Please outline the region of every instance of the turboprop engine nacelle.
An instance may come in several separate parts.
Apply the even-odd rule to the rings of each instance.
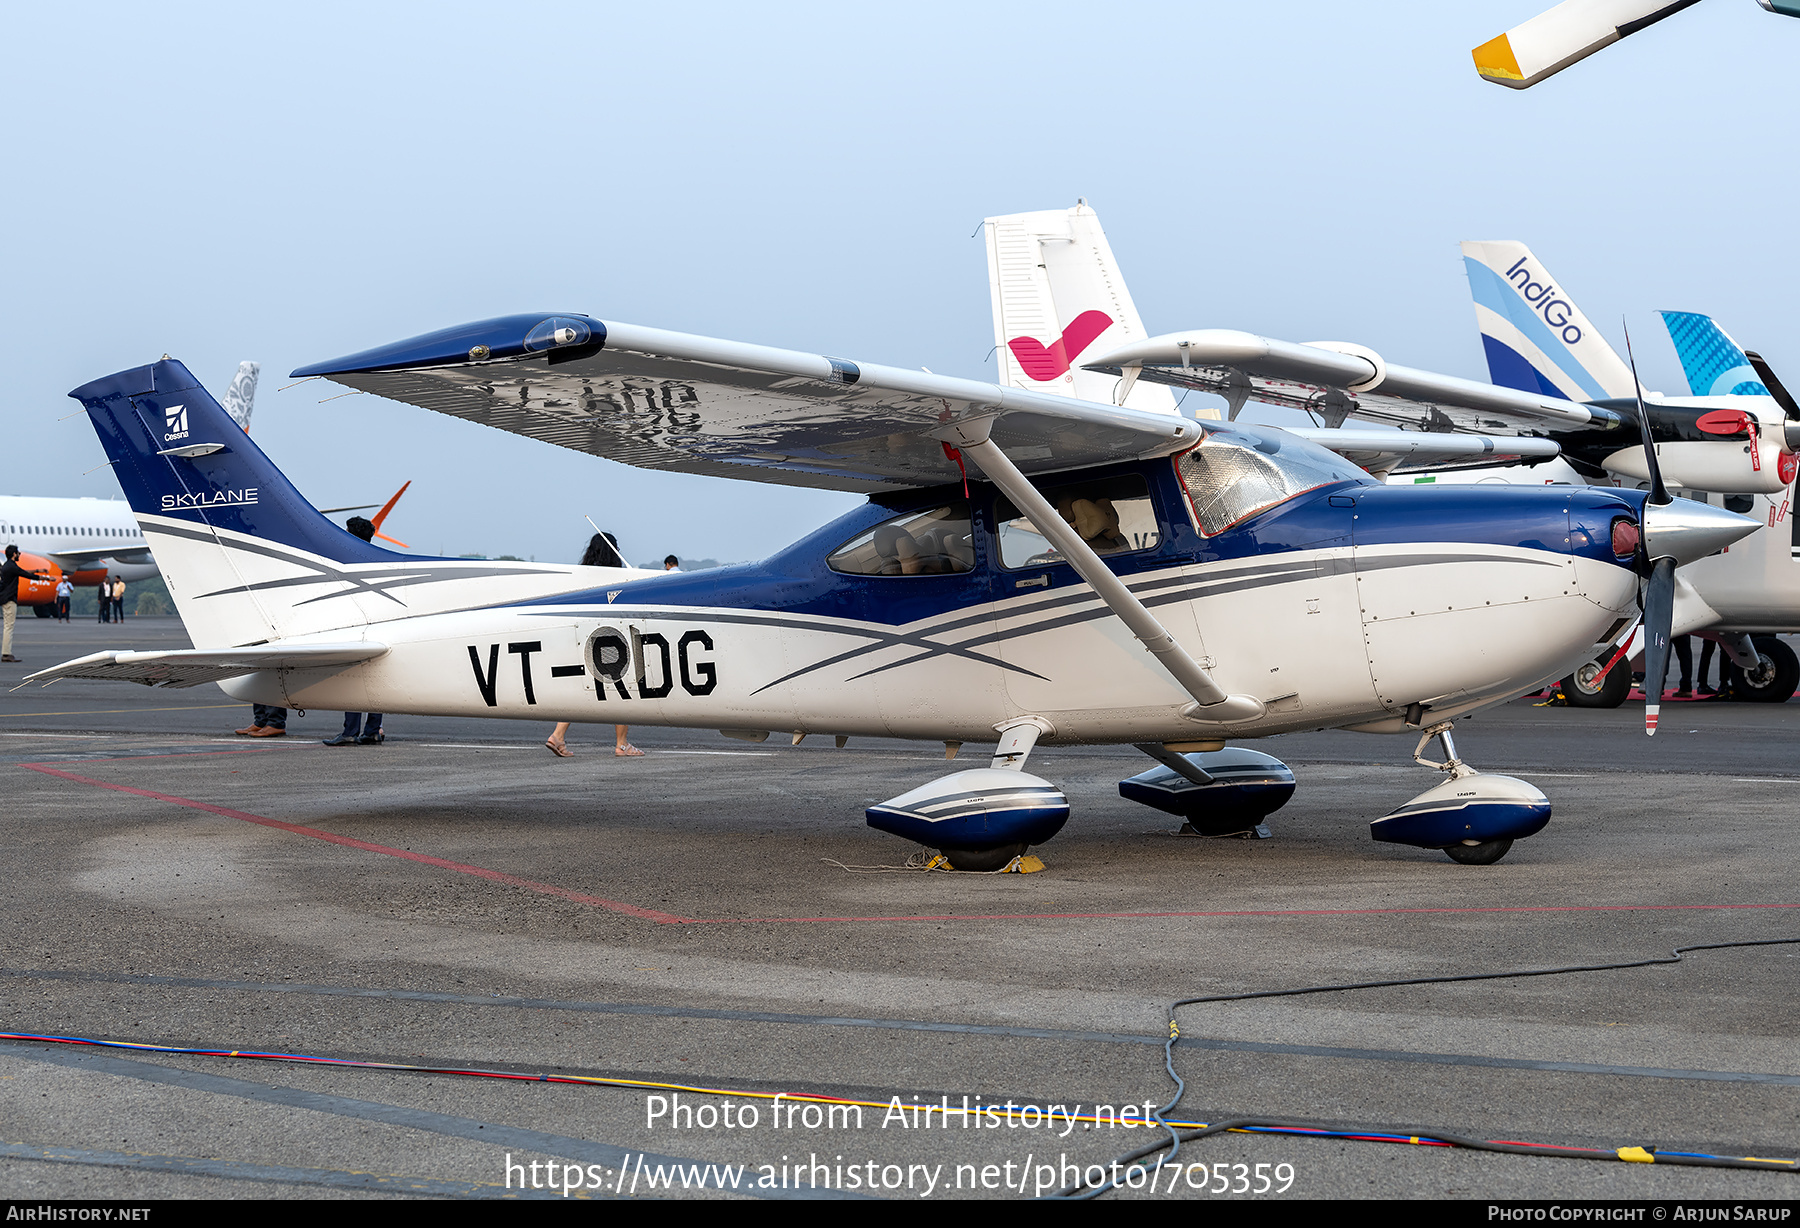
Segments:
[[[1665,485],[1672,488],[1720,493],[1777,494],[1793,481],[1796,470],[1796,454],[1785,450],[1784,442],[1758,438],[1740,441],[1686,441],[1659,443],[1655,446]],[[1641,445],[1621,449],[1604,458],[1603,465],[1609,471],[1635,481],[1649,481],[1649,469]]]
[[[44,557],[21,552],[17,561],[22,570],[45,574],[45,580],[35,580],[22,575],[18,582],[17,602],[21,605],[42,605],[55,601],[55,590],[63,574],[60,566]]]
[[[1065,795],[1049,782],[1018,770],[983,768],[953,773],[865,811],[868,825],[928,846],[946,850],[983,850],[1040,844],[1052,837],[1066,822],[1071,811]]]

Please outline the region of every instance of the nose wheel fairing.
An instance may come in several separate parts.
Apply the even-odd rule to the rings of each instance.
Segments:
[[[1374,840],[1435,849],[1524,838],[1542,830],[1551,819],[1551,803],[1541,791],[1527,782],[1506,776],[1476,774],[1443,782],[1370,825]]]
[[[1453,860],[1473,864],[1490,864],[1501,857],[1514,841],[1540,832],[1551,819],[1551,803],[1534,785],[1512,777],[1482,774],[1458,759],[1448,720],[1424,729],[1414,753],[1415,762],[1444,771],[1448,778],[1370,825],[1374,840],[1450,851]],[[1424,759],[1423,752],[1433,738],[1440,739],[1447,757],[1443,762]]]

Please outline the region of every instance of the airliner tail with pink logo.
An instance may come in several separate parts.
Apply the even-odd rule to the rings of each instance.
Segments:
[[[1157,412],[1175,413],[1175,396],[1168,386],[1141,382],[1126,389],[1119,376],[1082,370],[1082,356],[1102,353],[1148,337],[1095,212],[1082,201],[1072,208],[992,217],[985,222],[999,381],[1006,385]]]

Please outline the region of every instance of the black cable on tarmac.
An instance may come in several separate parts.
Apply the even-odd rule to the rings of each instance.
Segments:
[[[1185,1095],[1185,1082],[1174,1069],[1173,1052],[1180,1035],[1174,1012],[1189,1005],[1381,988],[1534,977],[1615,970],[1680,963],[1687,952],[1733,948],[1800,944],[1800,937],[1696,944],[1674,948],[1669,956],[1611,963],[1396,979],[1190,997],[1171,1003],[1169,1033],[1165,1046],[1165,1069],[1177,1088],[1172,1099],[1154,1115],[1169,1137],[1120,1156],[1103,1167],[1116,1173],[1119,1167],[1158,1155],[1151,1172],[1159,1172],[1178,1156],[1181,1144],[1229,1131],[1266,1132],[1417,1144],[1435,1144],[1508,1154],[1788,1172],[1800,1171],[1797,1161],[1674,1152],[1636,1145],[1612,1149],[1550,1146],[1478,1139],[1435,1129],[1407,1126],[1378,1126],[1358,1131],[1330,1130],[1300,1120],[1250,1116],[1236,1117],[1181,1134],[1165,1120]],[[1118,1176],[1092,1186],[1071,1185],[1045,1197],[1068,1200],[1090,1200],[1118,1186]]]

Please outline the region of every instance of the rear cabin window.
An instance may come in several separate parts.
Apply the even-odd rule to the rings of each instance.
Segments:
[[[1103,556],[1152,549],[1160,544],[1162,535],[1147,485],[1142,475],[1126,475],[1043,489],[1043,496],[1096,553]],[[1010,570],[1064,562],[1064,556],[1003,496],[995,504],[1001,563]]]
[[[1177,467],[1201,532],[1209,537],[1303,492],[1338,481],[1351,480],[1374,483],[1367,473],[1329,450],[1281,431],[1235,425],[1208,431],[1202,442],[1177,458]]]
[[[974,566],[973,530],[968,505],[959,503],[922,512],[909,513],[888,521],[850,540],[826,559],[831,570],[850,575],[887,576],[941,575],[970,572]]]

